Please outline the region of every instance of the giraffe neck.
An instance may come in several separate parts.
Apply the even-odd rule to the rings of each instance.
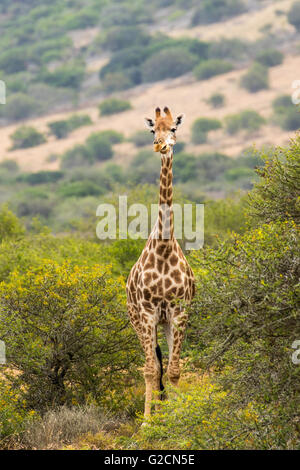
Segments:
[[[158,231],[158,240],[172,240],[174,236],[173,204],[173,175],[172,171],[173,155],[173,151],[172,149],[166,154],[161,154],[160,188],[159,201]]]

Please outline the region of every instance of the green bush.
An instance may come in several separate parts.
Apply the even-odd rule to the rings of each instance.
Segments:
[[[151,37],[143,31],[140,27],[134,26],[125,26],[121,27],[114,27],[107,31],[104,38],[101,42],[104,47],[112,51],[119,51],[119,50],[135,46],[146,46],[149,44]]]
[[[68,150],[62,155],[61,160],[61,168],[64,169],[69,168],[73,168],[79,166],[92,165],[95,161],[93,157],[90,153],[85,145],[76,144],[73,148]]]
[[[300,220],[300,210],[298,192],[298,184],[300,140],[298,135],[294,140],[292,140],[287,148],[277,148],[273,149],[269,152],[262,152],[261,158],[265,161],[265,166],[257,170],[260,180],[255,186],[251,194],[251,209],[250,213],[260,222],[262,220],[269,222],[292,220],[299,224]]]
[[[267,67],[271,67],[282,64],[284,58],[284,54],[279,51],[275,49],[270,49],[262,52],[258,54],[255,58],[256,61]]]
[[[138,358],[134,331],[129,326],[124,304],[124,285],[120,279],[114,280],[110,277],[108,266],[77,266],[69,262],[60,263],[47,259],[41,262],[37,267],[33,267],[24,274],[14,271],[6,282],[0,283],[1,315],[0,337],[5,339],[7,347],[7,367],[2,370],[14,388],[20,390],[21,401],[25,400],[26,407],[44,411],[48,408],[64,404],[83,403],[89,398],[104,404],[114,389],[120,395],[134,375]],[[12,315],[15,319],[12,325],[11,319]]]
[[[290,9],[288,13],[288,19],[289,23],[293,25],[296,29],[298,32],[300,29],[300,3],[299,1],[295,1],[297,2],[294,2]]]
[[[222,20],[238,15],[242,13],[246,10],[245,2],[241,0],[203,0],[200,7],[198,7],[193,15],[191,23],[192,26],[195,26],[199,24],[204,24],[222,21]]]
[[[0,208],[0,244],[3,240],[10,239],[15,239],[19,238],[24,235],[25,230],[18,218],[10,211],[6,205],[2,205]]]
[[[104,189],[100,187],[92,181],[86,180],[79,181],[67,183],[64,183],[59,189],[59,193],[63,198],[74,197],[80,198],[90,196],[98,196],[105,193]]]
[[[42,71],[40,76],[40,80],[50,85],[55,87],[59,87],[77,89],[79,88],[84,78],[85,72],[84,66],[80,63],[68,63],[58,67],[52,72],[46,70]]]
[[[221,74],[226,73],[232,70],[233,68],[232,64],[226,61],[219,59],[211,59],[201,63],[194,69],[194,73],[195,77],[199,80],[205,80],[217,75]]]
[[[99,132],[99,135],[108,140],[112,145],[115,144],[122,143],[124,140],[124,135],[120,132],[112,130],[105,130]]]
[[[40,107],[35,99],[23,93],[16,93],[12,95],[7,97],[7,102],[1,113],[6,120],[13,121],[23,120],[39,113]]]
[[[235,38],[223,38],[209,43],[208,57],[211,59],[230,59],[234,61],[243,61],[248,60],[251,56],[251,52],[252,46],[248,41]]]
[[[74,115],[66,120],[61,120],[52,122],[47,125],[50,129],[51,133],[55,135],[59,139],[66,137],[69,133],[78,128],[83,126],[92,124],[91,118],[87,115]]]
[[[27,69],[28,61],[26,51],[26,49],[20,47],[18,48],[10,48],[10,50],[0,54],[0,70],[1,70],[8,74],[14,74],[23,71]]]
[[[265,123],[265,119],[261,116],[256,111],[252,110],[244,110],[237,114],[229,115],[225,117],[225,126],[226,130],[229,134],[233,135],[237,133],[242,130],[246,130],[250,132],[254,132],[260,129],[261,126]]]
[[[263,89],[269,89],[269,81],[268,68],[259,63],[254,63],[250,68],[246,74],[241,77],[240,83],[241,87],[246,88],[249,92],[254,93],[259,91]]]
[[[111,144],[108,138],[103,136],[101,132],[94,132],[87,138],[86,143],[86,148],[89,155],[92,160],[97,161],[101,161],[110,159],[113,155],[113,152]]]
[[[17,181],[21,181],[31,185],[45,184],[50,183],[54,183],[61,179],[64,175],[64,173],[60,171],[52,171],[42,170],[44,171],[39,171],[34,173],[22,174],[17,177]]]
[[[132,107],[129,101],[122,100],[115,98],[110,98],[101,102],[99,106],[100,115],[109,115],[114,114],[125,111],[133,108]]]
[[[225,102],[225,95],[221,93],[213,93],[207,100],[207,102],[214,108],[220,108],[224,106]]]
[[[214,181],[222,178],[226,170],[231,169],[234,165],[234,160],[225,154],[220,153],[216,152],[206,153],[200,154],[196,160],[196,164],[198,175],[205,181]]]
[[[174,178],[174,182],[185,182],[196,178],[197,176],[196,158],[192,155],[183,153],[178,153],[175,158],[173,164]]]
[[[135,184],[143,184],[148,183],[155,184],[159,179],[160,165],[160,161],[154,155],[152,151],[148,150],[140,150],[137,154],[132,160],[128,169],[128,179]]]
[[[284,130],[298,130],[300,127],[300,112],[298,107],[292,103],[291,97],[288,95],[280,95],[273,101],[272,106],[274,111],[273,118],[273,122],[278,125]]]
[[[152,82],[162,80],[169,78],[175,78],[188,72],[191,71],[197,62],[197,57],[183,48],[179,47],[169,48],[160,51],[150,57],[143,63],[141,68],[142,76],[142,80],[145,82]]]
[[[11,136],[13,144],[11,150],[26,148],[34,147],[42,144],[46,142],[45,136],[34,128],[29,126],[22,126],[15,131]]]
[[[222,127],[222,125],[220,121],[216,119],[206,118],[197,118],[199,119],[195,120],[192,126],[192,142],[195,144],[201,144],[205,142],[206,142],[208,132],[214,130],[216,130]]]

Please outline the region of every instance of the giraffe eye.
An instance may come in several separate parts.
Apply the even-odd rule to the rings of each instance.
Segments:
[[[150,130],[151,133],[155,134],[155,131],[154,130]]]
[[[172,128],[171,131],[171,132],[175,133],[176,132],[176,128]]]

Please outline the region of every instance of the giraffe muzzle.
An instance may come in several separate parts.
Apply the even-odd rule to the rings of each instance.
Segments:
[[[169,148],[169,146],[163,142],[156,141],[155,140],[153,144],[154,150],[154,152],[159,152],[164,154],[168,152]]]

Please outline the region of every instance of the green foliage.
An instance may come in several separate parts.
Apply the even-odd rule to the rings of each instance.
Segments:
[[[143,184],[144,183],[155,183],[159,180],[160,162],[158,158],[156,158],[152,151],[148,150],[140,150],[133,159],[130,164],[128,175],[131,182]]]
[[[284,57],[283,53],[275,49],[270,49],[260,52],[255,58],[255,60],[263,65],[267,67],[271,67],[282,64]]]
[[[197,170],[196,163],[196,157],[192,155],[183,153],[178,153],[175,158],[173,164],[174,178],[174,182],[185,182],[193,179],[197,177],[196,168]]]
[[[245,75],[242,76],[240,82],[241,87],[246,88],[249,92],[254,93],[259,91],[263,89],[269,89],[269,81],[268,68],[263,65],[259,63],[253,63],[253,64]]]
[[[11,150],[26,148],[34,147],[42,144],[46,142],[45,136],[34,128],[29,126],[22,126],[15,131],[11,136],[13,143]]]
[[[60,195],[64,198],[74,197],[79,198],[89,196],[98,196],[104,193],[104,189],[100,187],[92,181],[86,180],[82,180],[80,181],[76,181],[63,184],[59,189]]]
[[[205,80],[217,75],[221,74],[226,73],[232,70],[233,68],[232,64],[226,61],[219,59],[210,59],[199,64],[194,70],[194,74],[197,80]]]
[[[208,99],[207,102],[214,108],[220,108],[224,106],[225,102],[225,95],[217,92],[217,93],[212,94]]]
[[[298,135],[294,140],[291,140],[290,145],[286,148],[277,148],[270,152],[263,153],[262,157],[265,161],[265,167],[256,170],[261,178],[250,195],[251,205],[251,213],[254,217],[267,222],[274,222],[278,220],[284,221],[290,219],[299,224],[300,218],[299,179],[300,168],[299,163],[300,139]]]
[[[191,25],[195,26],[199,24],[204,24],[218,22],[231,17],[238,15],[242,13],[246,10],[245,2],[241,0],[204,0],[195,12],[192,18]]]
[[[211,130],[216,130],[222,127],[222,125],[220,121],[216,119],[208,118],[197,118],[199,119],[195,120],[192,126],[192,142],[195,144],[200,144],[206,142],[208,132],[213,131]]]
[[[150,36],[143,31],[141,27],[133,26],[124,26],[122,27],[115,27],[108,30],[104,38],[101,42],[103,47],[107,48],[112,51],[118,51],[122,49],[137,46],[147,46],[150,41]]]
[[[17,239],[23,236],[25,231],[21,223],[15,215],[10,211],[6,205],[2,205],[0,212],[0,244],[3,240],[10,239]]]
[[[20,47],[17,48],[12,48],[8,51],[2,52],[0,55],[0,70],[3,70],[5,73],[10,74],[18,73],[27,69],[27,58],[26,49]]]
[[[59,139],[66,137],[69,133],[78,128],[83,126],[92,124],[91,118],[87,115],[74,115],[66,120],[61,120],[52,122],[48,124],[51,132],[53,134]]]
[[[4,118],[10,121],[15,121],[22,120],[35,115],[39,112],[40,108],[35,99],[25,94],[20,92],[21,93],[16,93],[12,95],[7,98],[7,102],[5,106],[1,112]]]
[[[58,87],[77,89],[79,88],[84,78],[85,72],[84,66],[80,63],[73,62],[65,64],[58,67],[52,72],[47,70],[43,70],[40,76],[40,80],[51,85],[51,86]]]
[[[298,240],[295,223],[286,221],[269,224],[262,224],[256,229],[247,231],[246,235],[233,237],[232,242],[221,245],[219,250],[212,251],[206,250],[205,257],[197,253],[197,268],[195,268],[201,288],[201,293],[195,300],[190,338],[196,349],[202,348],[201,356],[197,355],[197,360],[208,366],[214,365],[225,371],[218,377],[218,381],[234,397],[235,405],[239,408],[254,402],[265,408],[264,416],[265,436],[275,433],[273,447],[284,448],[292,444],[288,440],[295,441],[297,394],[297,366],[291,362],[292,344],[299,334],[299,310],[297,306],[298,277],[295,268]],[[263,425],[255,445],[263,445],[262,435]],[[284,423],[282,430],[277,428],[278,422]],[[266,439],[266,448],[270,445]]]
[[[251,43],[243,39],[235,38],[223,38],[209,44],[208,57],[214,59],[230,59],[234,61],[241,61],[248,60],[251,56]]]
[[[12,388],[8,383],[1,379],[0,382],[0,444],[2,449],[2,442],[5,448],[5,439],[22,432],[25,426],[29,422],[34,418],[35,414],[34,410],[27,411],[24,406],[20,405],[18,393],[14,390]]]
[[[87,138],[86,142],[86,146],[88,153],[93,160],[98,161],[108,160],[113,156],[113,152],[111,144],[108,138],[104,136],[100,131],[100,133],[94,132]]]
[[[99,110],[101,115],[109,115],[114,114],[128,110],[132,108],[131,104],[128,101],[115,98],[110,98],[101,102],[99,106]]]
[[[176,47],[163,50],[153,55],[142,64],[142,78],[144,82],[152,82],[169,78],[175,78],[192,70],[197,61],[196,56],[181,47]]]
[[[132,380],[138,358],[134,332],[128,326],[128,321],[124,306],[124,286],[121,279],[114,280],[109,276],[109,266],[75,266],[68,262],[59,264],[51,260],[43,260],[40,265],[22,274],[16,271],[10,275],[9,279],[0,285],[1,311],[0,336],[5,339],[8,351],[8,367],[3,370],[15,389],[19,387],[21,398],[29,406],[42,411],[52,406],[84,402],[88,396],[101,403],[105,403],[112,387],[121,396],[126,382]],[[15,319],[13,326],[10,320],[12,314]]]
[[[112,145],[115,144],[122,143],[124,140],[124,135],[120,132],[112,130],[107,130],[103,131],[100,131],[99,134],[101,136],[109,141]]]
[[[299,107],[293,104],[290,95],[280,95],[274,100],[272,104],[274,112],[273,118],[273,122],[278,125],[284,130],[298,130],[300,127],[300,114]]]
[[[246,130],[252,132],[259,130],[261,126],[265,123],[265,119],[261,116],[256,111],[252,110],[245,110],[236,114],[225,116],[225,126],[228,133],[232,135],[237,133],[242,130]]]
[[[61,179],[64,175],[64,173],[60,171],[52,171],[42,170],[42,171],[31,173],[25,174],[21,174],[17,177],[17,181],[20,181],[25,182],[31,185],[35,185],[49,183],[54,183]]]
[[[294,2],[290,9],[288,13],[288,19],[289,23],[293,25],[296,29],[298,32],[300,29],[300,3],[299,1],[295,1],[297,2]]]

